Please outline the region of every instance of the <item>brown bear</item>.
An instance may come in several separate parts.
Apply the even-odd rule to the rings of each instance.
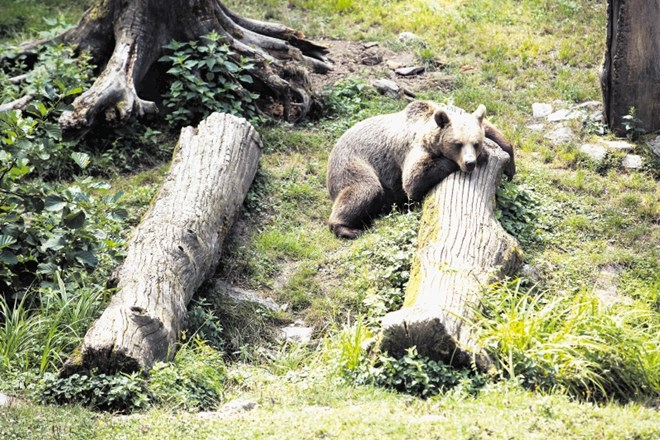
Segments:
[[[472,172],[479,161],[487,160],[482,145],[485,137],[491,139],[510,155],[511,159],[505,172],[510,179],[516,173],[512,146],[493,125],[484,120],[486,109],[482,103],[472,115],[455,106],[442,106],[428,101],[414,101],[401,112],[369,118],[358,123],[343,134],[333,148],[328,161],[327,185],[334,204],[329,220],[329,227],[338,237],[356,238],[364,227],[369,226],[373,218],[393,205],[402,206],[409,201],[420,201],[429,190],[454,171]]]

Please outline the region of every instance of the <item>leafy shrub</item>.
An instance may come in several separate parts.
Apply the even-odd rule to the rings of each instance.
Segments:
[[[528,244],[538,239],[536,232],[537,226],[537,218],[539,214],[539,208],[540,204],[534,195],[533,188],[524,185],[520,185],[510,182],[504,182],[497,188],[496,199],[496,217],[500,222],[504,229],[518,239],[523,245]]]
[[[84,375],[74,374],[65,378],[59,378],[51,373],[46,373],[38,385],[36,393],[41,403],[58,404],[76,403],[99,410],[127,413],[137,409],[147,408],[150,400],[147,390],[147,382],[139,373],[111,375],[101,374]]]
[[[204,37],[202,42],[191,41],[187,42],[173,41],[164,48],[170,52],[159,60],[172,65],[166,72],[173,78],[164,100],[166,107],[172,110],[166,117],[167,121],[174,126],[181,126],[196,123],[215,111],[253,118],[257,116],[256,102],[258,95],[247,90],[245,86],[254,82],[249,72],[255,67],[248,58],[238,56],[227,45],[222,43],[222,37],[214,31]]]
[[[465,393],[474,394],[484,385],[486,380],[484,376],[467,369],[456,369],[441,362],[435,361],[419,355],[414,347],[407,350],[407,354],[399,359],[384,355],[378,357],[371,368],[370,375],[374,384],[421,397],[428,397],[445,392],[460,385]]]
[[[643,399],[660,395],[660,380],[657,373],[660,369],[660,341],[657,336],[660,329],[659,317],[647,305],[641,304],[631,306],[617,305],[605,307],[594,294],[585,291],[572,295],[551,295],[547,292],[522,289],[519,280],[493,286],[482,299],[483,309],[479,324],[482,329],[481,339],[507,377],[518,381],[524,386],[549,390],[557,388],[573,396],[594,401],[616,398],[622,400]]]
[[[155,402],[176,408],[205,410],[217,405],[222,399],[226,378],[226,368],[222,357],[222,353],[212,348],[200,339],[196,338],[181,347],[175,356],[174,361],[170,363],[157,363],[150,373],[149,387]]]
[[[368,240],[363,241],[347,263],[344,269],[351,274],[353,287],[363,300],[367,315],[367,326],[378,326],[381,319],[388,311],[397,310],[402,306],[406,286],[410,276],[410,267],[416,243],[420,211],[416,210],[403,213],[392,213],[377,223],[378,234],[370,235]]]
[[[366,87],[366,83],[361,78],[353,77],[345,80],[336,82],[333,86],[324,89],[321,96],[324,109],[324,113],[328,116],[336,115],[337,116],[346,116],[353,117],[366,107],[370,98],[374,94]]]

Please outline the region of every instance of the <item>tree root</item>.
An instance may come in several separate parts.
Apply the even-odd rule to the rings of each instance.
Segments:
[[[93,63],[103,69],[93,85],[73,102],[73,110],[63,113],[59,122],[66,137],[79,136],[98,123],[122,124],[132,118],[158,113],[158,109],[155,103],[140,98],[137,93],[149,70],[162,54],[162,47],[173,39],[180,41],[197,40],[213,31],[217,32],[238,56],[249,57],[256,66],[249,72],[255,79],[254,89],[264,98],[271,98],[281,103],[283,108],[282,117],[288,121],[295,122],[305,117],[314,105],[315,97],[308,79],[308,70],[323,74],[333,68],[326,57],[327,49],[308,40],[299,32],[279,24],[246,19],[231,11],[218,0],[168,0],[160,2],[145,0],[98,0],[95,5],[84,13],[77,26],[56,37],[20,46],[23,53],[33,53],[44,43],[67,43],[91,54]]]

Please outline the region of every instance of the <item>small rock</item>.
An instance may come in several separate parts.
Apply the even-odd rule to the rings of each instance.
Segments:
[[[607,151],[605,147],[599,145],[589,144],[585,144],[580,147],[580,151],[590,157],[594,161],[599,162],[603,160],[607,153]]]
[[[365,49],[368,49],[372,47],[378,46],[378,42],[373,42],[373,41],[371,42],[366,42],[364,45]]]
[[[649,142],[649,146],[651,147],[652,151],[656,156],[660,157],[660,135],[653,140]]]
[[[528,264],[524,264],[521,268],[520,270],[520,274],[525,278],[535,283],[538,283],[541,279],[541,277],[537,268],[532,265]]]
[[[583,109],[594,112],[595,111],[599,111],[599,113],[602,109],[602,103],[601,101],[597,101],[593,100],[595,101],[587,101],[579,104],[574,107],[574,108],[579,109]]]
[[[202,411],[195,416],[200,419],[210,420],[219,419],[245,412],[253,410],[258,406],[256,402],[247,400],[241,400],[239,399],[226,403],[216,411]]]
[[[288,326],[280,329],[282,334],[280,336],[282,340],[297,342],[305,344],[311,341],[312,334],[314,329],[310,327],[300,326]]]
[[[547,116],[547,120],[550,122],[557,122],[564,121],[572,119],[576,119],[580,117],[580,113],[578,112],[565,109],[560,110],[556,111]]]
[[[391,80],[383,78],[372,82],[372,85],[376,88],[378,92],[386,96],[393,98],[399,98],[402,93],[401,87],[395,82]]]
[[[410,42],[414,41],[419,40],[419,37],[415,34],[411,32],[401,32],[398,36],[399,41],[404,42]]]
[[[366,49],[362,54],[360,59],[361,63],[365,65],[372,66],[382,63],[383,59],[382,55],[378,49],[374,47],[375,48],[370,49]]]
[[[641,156],[637,155],[629,154],[624,157],[624,158],[622,162],[622,166],[625,168],[630,169],[638,169],[642,167],[643,163]]]
[[[423,73],[426,69],[422,66],[414,66],[410,67],[405,67],[399,68],[395,70],[395,73],[402,76],[411,76]]]
[[[544,130],[545,129],[545,125],[543,124],[532,124],[525,126],[529,129],[533,131],[540,132]]]
[[[10,397],[3,393],[0,393],[0,407],[5,407],[10,406],[12,400]]]
[[[610,149],[628,152],[632,152],[634,147],[633,146],[633,145],[625,141],[606,141],[605,140],[598,142],[601,144]]]
[[[545,138],[550,140],[552,143],[557,144],[564,143],[569,141],[574,138],[574,133],[571,128],[564,126],[560,126],[551,132],[546,134]]]
[[[395,70],[401,68],[405,66],[405,64],[401,62],[393,60],[387,60],[386,62],[386,66],[392,70]]]
[[[553,112],[553,108],[551,104],[543,103],[533,103],[532,106],[533,117],[536,118],[541,118],[545,117],[549,115]]]
[[[281,306],[276,303],[271,299],[262,297],[258,293],[232,286],[224,280],[216,280],[213,287],[213,291],[223,297],[231,300],[236,303],[251,303],[257,306],[273,311],[281,310]]]

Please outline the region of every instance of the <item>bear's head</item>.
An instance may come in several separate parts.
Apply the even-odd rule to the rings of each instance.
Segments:
[[[463,172],[470,172],[474,170],[477,164],[477,159],[482,153],[485,134],[482,125],[483,119],[486,113],[486,108],[482,103],[472,114],[465,112],[452,110],[445,108],[439,108],[434,112],[433,119],[439,130],[433,141],[430,149],[432,154],[445,156],[455,162]]]

